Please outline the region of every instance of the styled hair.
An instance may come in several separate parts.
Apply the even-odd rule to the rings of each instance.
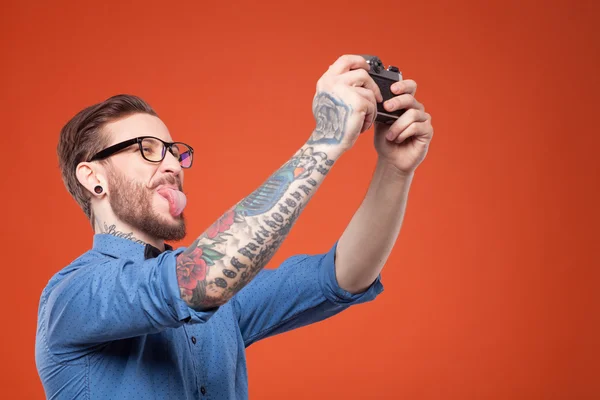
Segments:
[[[108,146],[109,138],[102,130],[106,124],[137,113],[144,113],[157,116],[156,112],[142,99],[133,95],[121,94],[109,98],[102,102],[88,107],[76,114],[61,130],[57,151],[63,181],[69,192],[81,207],[88,219],[92,219],[91,206],[91,195],[88,191],[78,180],[76,174],[76,169],[79,163],[86,161],[92,156]]]

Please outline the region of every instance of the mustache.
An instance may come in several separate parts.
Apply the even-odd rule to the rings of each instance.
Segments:
[[[181,181],[178,177],[171,175],[166,175],[153,185],[151,189],[154,189],[161,185],[165,184],[168,185],[176,185],[179,190],[183,192]]]

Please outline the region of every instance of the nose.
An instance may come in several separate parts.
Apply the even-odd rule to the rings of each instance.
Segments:
[[[182,169],[178,159],[169,151],[167,151],[165,157],[161,163],[161,171],[165,173],[171,173],[175,175],[181,175]]]

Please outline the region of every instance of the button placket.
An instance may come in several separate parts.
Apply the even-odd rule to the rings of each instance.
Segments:
[[[197,365],[198,357],[201,353],[203,345],[202,337],[198,337],[201,333],[188,326],[184,326],[189,339],[192,344],[190,347],[190,349],[195,356],[193,358],[194,369],[197,371],[196,379],[197,384],[199,384],[198,388],[202,396],[206,396],[208,391],[205,385],[201,384],[202,382],[206,383],[208,378],[206,375],[206,371],[199,365]],[[193,331],[196,334],[192,334]]]

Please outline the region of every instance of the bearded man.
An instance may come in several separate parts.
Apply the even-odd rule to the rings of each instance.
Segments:
[[[392,85],[393,98],[383,104],[386,111],[407,110],[391,125],[375,123],[374,145],[379,158],[366,197],[342,235],[324,254],[291,256],[274,270],[263,270],[290,231],[295,221],[337,160],[353,146],[359,135],[374,124],[378,103],[382,102],[381,92],[367,71],[370,67],[362,56],[340,56],[320,78],[312,105],[317,126],[296,154],[252,193],[230,208],[189,246],[174,249],[164,241],[182,240],[186,231],[183,213],[187,200],[183,192],[184,170],[193,166],[194,150],[189,144],[173,141],[167,128],[148,104],[136,96],[118,95],[78,112],[62,129],[57,152],[65,185],[91,222],[94,232],[93,247],[51,278],[41,296],[36,339],[36,365],[48,399],[126,399],[245,399],[248,395],[245,348],[259,340],[332,317],[351,306],[373,300],[383,289],[379,276],[400,231],[409,190],[416,168],[425,158],[433,133],[430,116],[415,98],[416,82],[407,79]]]

